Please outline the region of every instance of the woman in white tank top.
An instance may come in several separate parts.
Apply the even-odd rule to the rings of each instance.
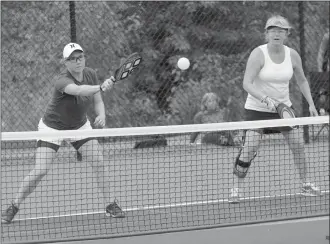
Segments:
[[[308,103],[311,116],[318,116],[311,94],[309,85],[302,68],[301,58],[295,50],[284,45],[291,28],[289,23],[283,16],[274,16],[269,18],[265,26],[267,43],[256,48],[252,51],[248,60],[243,82],[243,88],[248,92],[248,96],[245,105],[246,120],[257,120],[280,119],[273,102],[273,98],[289,106],[292,106],[289,96],[289,82],[294,74],[301,91]],[[237,180],[234,185],[231,191],[230,202],[236,202],[240,199],[239,187],[247,173],[248,169],[258,150],[263,133],[267,132],[267,129],[246,130],[244,145],[236,159],[234,166],[234,176]],[[294,157],[294,162],[298,170],[302,185],[301,193],[305,195],[319,195],[321,191],[318,187],[308,181],[308,164],[305,157],[303,136],[300,129],[293,129],[290,127],[280,127],[271,129],[276,130],[281,132],[288,143]]]

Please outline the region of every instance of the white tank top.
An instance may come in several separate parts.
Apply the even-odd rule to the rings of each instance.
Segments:
[[[268,53],[267,44],[259,46],[262,51],[264,55],[264,65],[254,81],[254,85],[264,94],[285,104],[290,107],[292,104],[289,97],[289,82],[293,75],[293,69],[292,65],[290,52],[290,48],[284,45],[285,53],[285,57],[283,62],[279,64],[274,63],[271,59]],[[265,112],[271,112],[264,103],[252,96],[249,93],[245,105],[245,109],[248,109]]]

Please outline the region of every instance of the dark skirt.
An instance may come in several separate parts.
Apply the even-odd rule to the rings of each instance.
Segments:
[[[263,120],[267,120],[280,119],[281,118],[278,113],[276,113],[262,112],[253,110],[245,109],[245,120],[248,121]],[[274,127],[270,128],[264,127],[266,128],[259,128],[262,129],[263,133],[268,134],[275,133],[279,133],[282,131],[289,131],[293,129],[293,127],[287,126],[284,126],[280,127]]]

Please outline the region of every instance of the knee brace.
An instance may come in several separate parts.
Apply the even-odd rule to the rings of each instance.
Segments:
[[[239,159],[241,153],[240,152],[235,161],[233,172],[234,176],[235,175],[239,178],[245,178],[247,174],[249,168],[254,158],[256,157],[257,153],[255,152],[254,156],[252,158],[249,162],[244,162]]]

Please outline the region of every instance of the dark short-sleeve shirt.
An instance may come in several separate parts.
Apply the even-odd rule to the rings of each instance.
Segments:
[[[83,81],[79,82],[66,70],[60,73],[54,80],[54,89],[53,94],[51,100],[48,105],[45,113],[43,117],[43,122],[49,127],[60,130],[72,130],[77,129],[84,125],[87,121],[87,111],[89,107],[93,102],[93,95],[89,96],[77,96],[68,94],[64,92],[65,87],[70,84],[83,85],[98,85],[98,80],[96,72],[92,69],[87,67],[83,71]]]

